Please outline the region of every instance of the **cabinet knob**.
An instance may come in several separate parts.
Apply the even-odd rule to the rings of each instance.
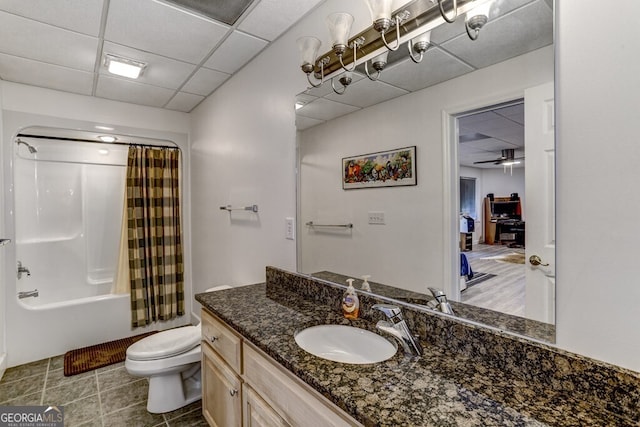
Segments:
[[[549,264],[548,263],[544,263],[541,258],[537,255],[531,255],[529,259],[530,264],[534,266],[549,266]]]
[[[210,338],[210,342],[213,343],[219,339],[219,338],[215,336],[211,336]]]
[[[231,396],[233,397],[237,395],[238,394],[238,390],[234,389],[230,389],[229,391],[230,395]]]

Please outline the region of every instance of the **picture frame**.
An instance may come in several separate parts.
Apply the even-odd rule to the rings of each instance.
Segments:
[[[344,190],[368,188],[407,186],[417,185],[416,166],[416,146],[410,146],[401,148],[342,158],[342,186]]]

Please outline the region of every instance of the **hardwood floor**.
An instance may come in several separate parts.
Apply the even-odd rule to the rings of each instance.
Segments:
[[[524,253],[524,248],[510,248],[505,245],[491,245],[480,244],[472,246],[472,251],[464,252],[474,273],[478,272],[494,274],[497,276],[468,288],[461,293],[461,302],[517,316],[525,317],[525,265],[499,262],[494,259],[482,259],[490,257],[515,253]]]

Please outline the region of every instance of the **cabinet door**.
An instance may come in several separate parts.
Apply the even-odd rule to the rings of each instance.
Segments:
[[[213,427],[241,427],[242,421],[241,380],[215,352],[208,344],[203,343],[201,346],[202,350],[203,414],[208,423]]]
[[[289,425],[251,388],[245,384],[242,391],[243,399],[243,427],[288,427]]]

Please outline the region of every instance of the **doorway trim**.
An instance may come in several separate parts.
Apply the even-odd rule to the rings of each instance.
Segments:
[[[458,184],[459,176],[458,137],[457,118],[468,113],[477,112],[496,105],[524,98],[524,89],[517,91],[480,99],[470,103],[451,107],[442,110],[442,138],[443,190],[443,247],[444,251],[443,274],[443,289],[449,299],[458,302],[460,301],[460,285],[459,274],[460,270],[459,241],[459,221],[453,221],[457,217],[460,209],[459,204],[459,188]]]

